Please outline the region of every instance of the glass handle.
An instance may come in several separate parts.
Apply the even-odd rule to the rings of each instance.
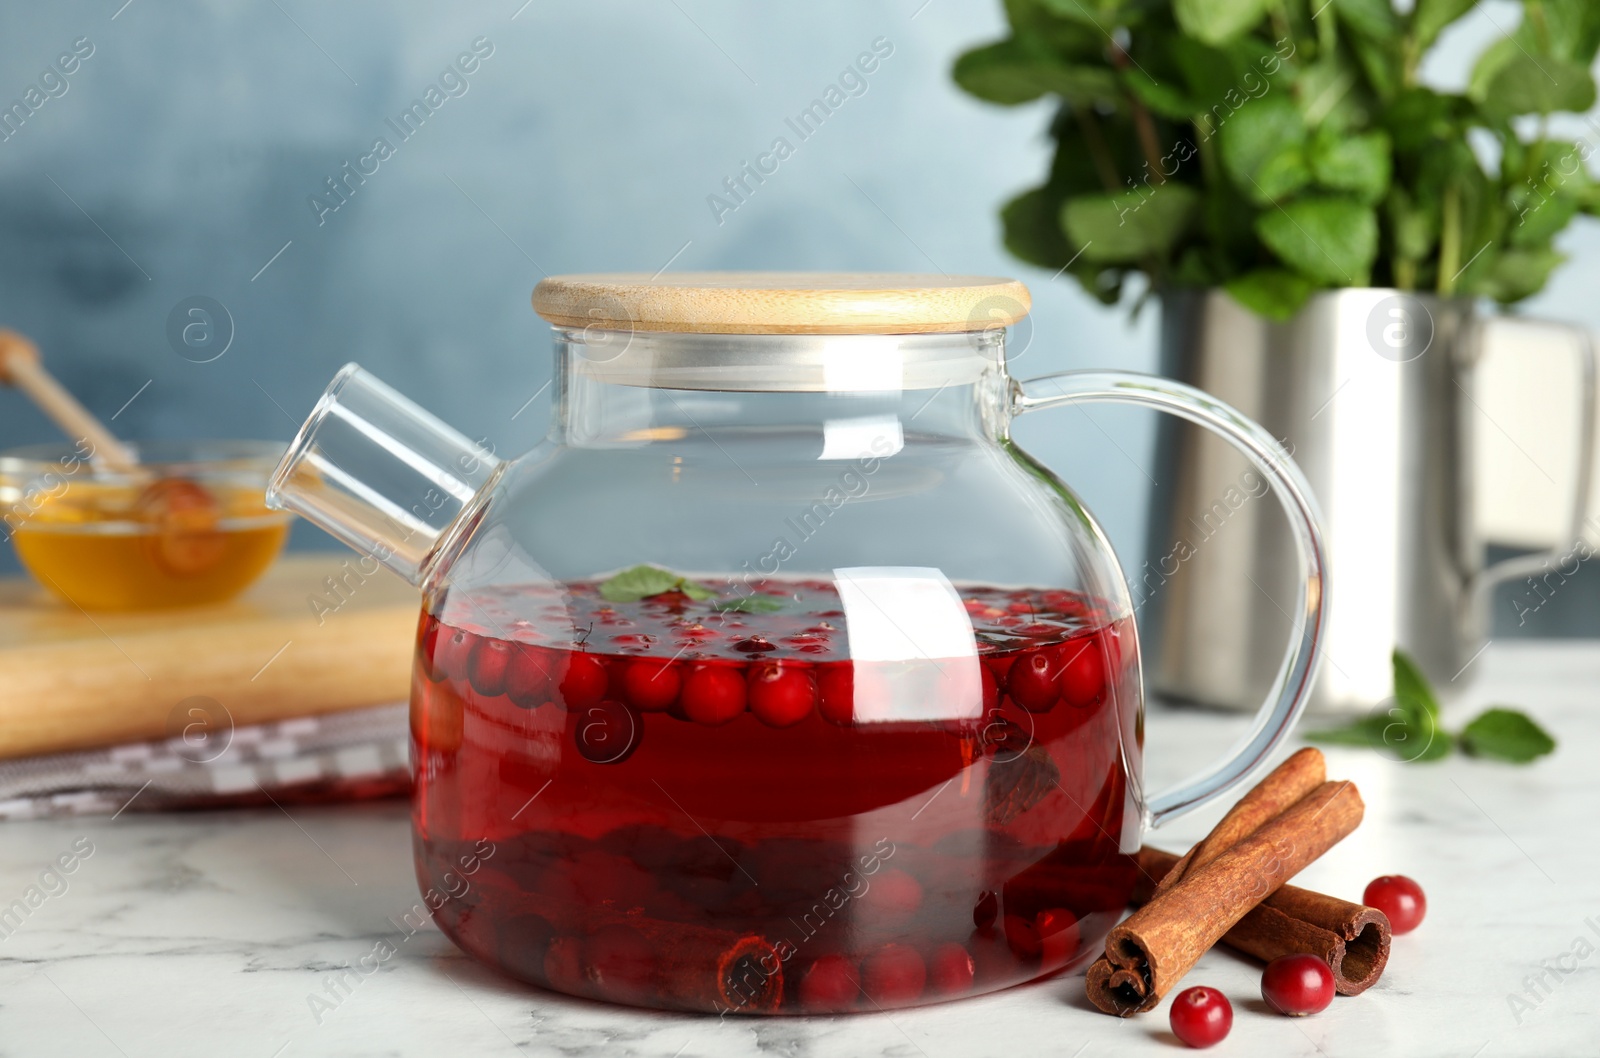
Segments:
[[[1218,434],[1243,453],[1268,480],[1288,515],[1302,571],[1292,612],[1293,629],[1288,648],[1274,682],[1247,735],[1228,756],[1191,779],[1152,798],[1146,809],[1146,825],[1153,827],[1180,816],[1234,787],[1267,759],[1292,728],[1308,701],[1322,651],[1321,641],[1328,613],[1325,553],[1317,508],[1307,480],[1280,444],[1259,424],[1200,390],[1165,378],[1121,372],[1085,371],[1051,375],[1019,383],[1013,398],[1014,415],[1045,408],[1095,402],[1152,408],[1178,416]]]

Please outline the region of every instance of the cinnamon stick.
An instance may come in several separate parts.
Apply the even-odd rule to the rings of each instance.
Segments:
[[[1391,945],[1390,923],[1381,911],[1287,884],[1248,913],[1220,939],[1224,945],[1267,962],[1288,954],[1311,953],[1330,965],[1338,994],[1357,995],[1376,982],[1385,968]],[[1132,899],[1137,906],[1147,903],[1180,860],[1176,855],[1146,846],[1138,853],[1141,879]]]
[[[1188,867],[1183,878],[1109,933],[1104,955],[1088,969],[1087,996],[1100,1009],[1123,1017],[1153,1008],[1207,950],[1263,900],[1357,827],[1364,805],[1354,784],[1347,782],[1324,783],[1204,865]]]
[[[1321,751],[1312,746],[1296,752],[1279,765],[1239,800],[1205,838],[1190,849],[1159,882],[1152,897],[1168,891],[1191,870],[1205,865],[1279,815],[1326,781],[1325,759]]]

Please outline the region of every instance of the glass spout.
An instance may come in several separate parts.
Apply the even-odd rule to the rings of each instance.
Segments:
[[[455,526],[493,476],[500,460],[352,362],[339,371],[298,433],[275,472],[265,495],[269,506],[295,512],[358,551],[371,556],[418,587],[427,581]]]

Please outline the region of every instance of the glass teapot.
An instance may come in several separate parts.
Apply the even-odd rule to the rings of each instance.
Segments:
[[[416,584],[423,591],[411,697],[415,857],[420,887],[439,927],[467,952],[515,977],[563,992],[620,1003],[720,1013],[824,1013],[892,1008],[993,991],[1088,961],[1129,902],[1142,833],[1239,784],[1290,730],[1312,681],[1327,604],[1317,515],[1303,476],[1263,429],[1198,390],[1154,377],[1081,371],[1018,383],[1007,374],[1003,338],[1030,306],[1023,284],[1003,279],[891,275],[671,274],[552,277],[537,285],[533,306],[556,327],[553,419],[547,440],[505,462],[351,364],[337,375],[279,466],[268,495]],[[1271,484],[1294,526],[1302,573],[1290,644],[1269,699],[1237,750],[1180,787],[1151,797],[1141,788],[1142,688],[1130,590],[1102,530],[1066,484],[1012,443],[1009,424],[1023,412],[1094,401],[1150,406],[1210,427],[1244,452]]]

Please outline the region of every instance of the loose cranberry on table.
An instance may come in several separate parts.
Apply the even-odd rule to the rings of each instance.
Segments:
[[[1335,992],[1335,983],[1331,969],[1320,957],[1310,954],[1293,954],[1273,960],[1263,974],[1261,988],[1263,999],[1279,1013],[1291,1016],[1303,1016],[1320,1012],[1332,1002]]]
[[[1209,987],[1197,986],[1186,989],[1173,998],[1170,1008],[1170,1025],[1173,1032],[1183,1043],[1195,1048],[1206,1048],[1218,1043],[1229,1034],[1233,1019],[1231,1004],[1223,994]]]
[[[1426,912],[1426,897],[1420,885],[1409,877],[1398,875],[1385,875],[1369,883],[1365,890],[1363,900],[1364,904],[1382,911],[1389,919],[1392,931],[1396,935],[1407,933],[1415,929],[1422,921]]]

